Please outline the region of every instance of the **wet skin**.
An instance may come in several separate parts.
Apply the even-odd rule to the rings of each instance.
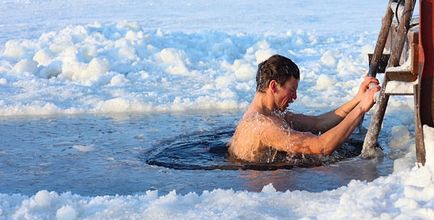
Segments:
[[[269,84],[268,88],[263,92],[256,92],[255,97],[240,121],[232,138],[229,144],[229,152],[234,156],[245,161],[256,162],[263,161],[265,153],[271,148],[278,151],[282,151],[292,154],[303,154],[330,155],[349,136],[359,123],[364,113],[368,111],[374,104],[373,96],[381,87],[368,88],[370,83],[379,84],[377,79],[370,77],[365,77],[355,97],[334,110],[317,116],[311,116],[300,114],[295,114],[286,110],[289,105],[297,98],[297,92],[299,80],[294,78],[289,78],[282,86],[273,79]],[[322,135],[314,135],[322,132]]]

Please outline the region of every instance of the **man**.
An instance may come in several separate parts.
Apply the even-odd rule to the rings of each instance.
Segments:
[[[286,108],[297,98],[297,90],[300,76],[298,66],[287,58],[280,55],[274,55],[267,60],[258,65],[256,80],[257,84],[256,93],[250,105],[240,121],[229,145],[229,152],[234,156],[242,160],[253,162],[267,162],[270,150],[292,154],[329,155],[350,135],[357,126],[364,115],[374,104],[374,94],[380,90],[378,79],[367,76],[361,84],[358,92],[354,98],[333,111],[317,116],[310,116],[285,112]],[[375,84],[376,86],[370,88],[369,84]],[[320,134],[319,136],[312,133]]]

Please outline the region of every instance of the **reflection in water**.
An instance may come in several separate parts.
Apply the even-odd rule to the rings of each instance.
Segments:
[[[234,128],[230,127],[222,127],[215,131],[199,132],[181,136],[167,140],[161,142],[143,155],[143,159],[149,164],[180,170],[211,170],[215,169],[224,170],[235,170],[242,169],[265,170],[288,169],[295,167],[313,167],[326,165],[350,158],[355,157],[360,154],[363,141],[354,136],[349,139],[330,156],[304,155],[290,155],[285,152],[278,151],[270,147],[266,152],[260,162],[256,163],[240,161],[228,154],[227,145],[228,141],[232,136],[234,132]]]

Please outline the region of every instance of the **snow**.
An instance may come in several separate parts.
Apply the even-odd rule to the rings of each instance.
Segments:
[[[325,65],[330,66],[334,66],[336,62],[336,60],[334,56],[332,51],[328,51],[324,53],[321,57],[320,61]]]
[[[411,136],[407,126],[402,125],[398,125],[393,127],[392,128],[390,140],[388,145],[391,149],[392,153],[391,154],[395,159],[394,161],[393,172],[396,173],[410,168],[416,164],[416,160],[415,147],[414,137]]]
[[[209,192],[205,190],[202,194],[191,193],[184,195],[178,195],[174,190],[166,195],[158,195],[158,191],[148,191],[142,194],[123,196],[107,196],[85,197],[68,193],[59,194],[55,192],[40,191],[35,196],[29,196],[0,194],[1,201],[9,201],[1,206],[3,216],[12,216],[16,218],[37,218],[52,219],[61,217],[67,219],[79,218],[98,219],[111,219],[116,218],[139,219],[215,219],[266,218],[279,219],[283,218],[348,219],[374,218],[389,219],[393,218],[402,219],[430,219],[434,214],[433,206],[434,188],[432,171],[426,167],[422,167],[379,178],[370,183],[355,181],[350,182],[348,186],[336,190],[317,193],[313,193],[298,191],[277,192],[272,185],[266,185],[260,193],[216,189]]]
[[[402,65],[394,67],[388,67],[386,68],[386,72],[396,72],[407,71],[411,71],[411,59],[407,59]],[[410,50],[408,53],[410,54]]]
[[[255,86],[255,72],[258,63],[276,53],[290,57],[300,66],[301,78],[299,97],[292,107],[302,112],[308,109],[324,110],[339,104],[354,95],[367,67],[367,51],[372,49],[385,7],[376,1],[332,1],[325,3],[314,1],[276,1],[230,1],[231,7],[224,1],[205,1],[201,4],[188,1],[133,1],[128,4],[124,1],[79,1],[66,3],[62,1],[3,1],[0,5],[2,13],[0,23],[0,116],[126,112],[182,111],[208,109],[244,109],[251,99]],[[310,219],[434,219],[434,129],[424,126],[427,160],[426,167],[415,167],[414,145],[408,128],[412,120],[412,103],[404,99],[395,101],[388,106],[389,120],[402,125],[393,128],[389,143],[396,156],[393,174],[369,182],[351,181],[348,185],[335,190],[316,193],[300,191],[277,192],[272,185],[268,185],[259,193],[217,189],[196,194],[179,195],[174,191],[166,195],[159,195],[156,190],[133,195],[88,197],[69,193],[49,192],[43,189],[33,195],[0,193],[0,219],[109,219],[113,218],[134,219],[275,219],[301,218]],[[73,145],[77,152],[86,153],[95,150],[93,145]]]
[[[334,88],[334,84],[335,84],[334,80],[329,77],[329,76],[322,74],[318,76],[318,79],[316,83],[316,89],[321,90],[326,90],[330,88]]]
[[[434,167],[434,128],[430,127],[426,125],[423,125],[424,142],[425,146],[426,154],[426,166],[429,167]]]
[[[387,82],[386,88],[385,92],[389,94],[413,94],[414,92],[413,86],[418,83],[418,80],[417,80],[413,82],[395,81],[391,81]]]
[[[56,219],[63,220],[72,220],[77,219],[78,215],[74,208],[68,205],[62,207],[56,211]]]
[[[37,39],[14,39],[6,41],[4,49],[0,51],[0,77],[5,79],[5,87],[0,88],[2,94],[0,116],[24,115],[131,112],[179,111],[191,109],[243,109],[253,96],[255,89],[255,76],[258,63],[277,53],[285,55],[296,61],[302,69],[302,83],[306,91],[304,95],[312,97],[319,91],[325,91],[324,96],[333,103],[342,103],[342,98],[353,95],[364,70],[364,54],[346,49],[352,56],[346,56],[343,52],[324,47],[333,38],[335,45],[345,49],[353,38],[330,35],[320,35],[300,30],[265,35],[257,34],[231,34],[223,32],[201,31],[193,33],[153,31],[147,31],[145,26],[129,21],[121,21],[112,23],[103,23],[95,22],[83,25],[71,25],[57,31],[44,33]],[[364,48],[370,42],[363,33],[356,44]],[[300,99],[299,105],[312,105],[312,101]],[[312,83],[316,83],[314,92],[307,86]],[[333,77],[327,72],[338,72],[338,77]],[[345,92],[338,95],[330,94],[340,90]],[[327,89],[334,83],[335,90]],[[328,73],[320,73],[323,69]]]

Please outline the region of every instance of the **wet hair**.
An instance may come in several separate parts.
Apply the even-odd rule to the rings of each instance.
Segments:
[[[276,80],[279,85],[283,85],[286,81],[293,77],[298,80],[300,77],[299,69],[297,65],[290,59],[277,54],[272,56],[268,59],[259,64],[256,76],[256,84],[257,82],[256,91],[259,92],[265,92],[266,89],[271,81],[272,80]]]

